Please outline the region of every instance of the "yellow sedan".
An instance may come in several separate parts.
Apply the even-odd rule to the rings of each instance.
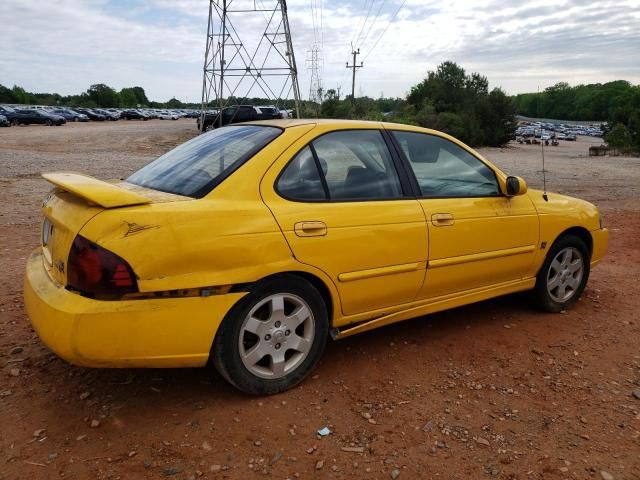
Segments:
[[[507,175],[475,151],[444,133],[405,125],[357,121],[285,120],[227,126],[199,136],[158,158],[123,181],[107,182],[74,173],[51,173],[43,176],[56,187],[43,202],[42,242],[27,261],[24,292],[26,308],[37,334],[56,354],[74,364],[97,367],[195,367],[211,362],[230,383],[250,394],[268,394],[283,391],[302,381],[317,364],[329,335],[337,339],[410,318],[528,289],[542,310],[557,312],[577,302],[585,287],[591,268],[603,258],[609,238],[597,208],[589,202],[529,189],[522,178]]]

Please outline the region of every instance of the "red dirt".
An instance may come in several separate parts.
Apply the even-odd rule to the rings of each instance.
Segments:
[[[572,145],[561,155],[548,154],[552,189],[599,201],[612,232],[608,257],[595,269],[580,303],[564,314],[543,314],[529,308],[526,295],[513,295],[406,322],[330,344],[317,371],[297,389],[273,397],[255,398],[238,393],[210,369],[174,370],[92,370],[69,365],[52,354],[35,335],[24,312],[21,285],[25,259],[38,242],[40,201],[49,187],[37,174],[49,170],[80,170],[105,178],[122,176],[195,132],[191,121],[52,126],[0,129],[0,244],[3,274],[0,295],[0,479],[96,478],[100,479],[135,478],[390,478],[396,468],[400,478],[487,478],[516,479],[595,478],[640,479],[640,402],[631,392],[640,388],[640,197],[640,161],[635,159],[583,158]],[[484,152],[500,165],[516,166],[534,186],[539,182],[536,158],[519,147]],[[315,431],[327,425],[333,433],[321,439]],[[565,173],[573,182],[552,183]],[[597,162],[598,181],[594,181],[593,162]],[[621,164],[629,168],[621,181]]]

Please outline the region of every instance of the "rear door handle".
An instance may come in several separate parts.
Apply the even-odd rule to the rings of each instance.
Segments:
[[[431,219],[433,226],[452,226],[455,222],[453,214],[443,213],[437,213],[432,215]]]
[[[294,228],[296,235],[301,237],[320,236],[326,236],[327,232],[327,226],[324,222],[318,221],[304,221],[295,223]]]

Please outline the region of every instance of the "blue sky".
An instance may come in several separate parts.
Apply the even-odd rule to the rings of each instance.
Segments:
[[[603,1],[573,0],[486,0],[482,2],[463,0],[289,0],[288,8],[303,98],[309,94],[308,52],[315,43],[321,49],[322,65],[321,78],[324,89],[341,86],[344,93],[350,89],[350,77],[345,65],[353,42],[360,48],[366,66],[358,72],[356,93],[372,96],[402,96],[429,71],[444,60],[456,61],[469,71],[477,71],[487,76],[492,86],[500,86],[510,94],[541,89],[560,81],[590,83],[624,79],[640,84],[640,0]],[[117,89],[140,84],[152,99],[165,101],[172,97],[190,101],[199,101],[208,7],[207,0],[1,0],[0,5],[0,46],[0,83],[11,87],[14,83],[36,92],[80,93],[93,83],[106,83]],[[254,42],[261,19],[255,16],[234,17],[240,35],[249,46]],[[273,0],[258,0],[270,5]]]

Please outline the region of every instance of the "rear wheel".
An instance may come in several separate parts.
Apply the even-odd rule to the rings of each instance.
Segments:
[[[573,235],[566,235],[557,240],[550,250],[541,269],[538,274],[535,289],[535,295],[538,306],[547,312],[559,312],[571,306],[579,299],[587,283],[590,271],[590,264],[589,251],[583,240]]]
[[[226,316],[220,327],[213,345],[211,355],[216,369],[233,385],[244,392],[252,394],[275,394],[291,388],[303,380],[316,365],[325,347],[328,333],[328,314],[323,298],[313,285],[302,278],[294,275],[288,275],[265,281],[238,302]]]
[[[19,126],[20,124],[18,120],[16,119],[12,119],[14,120],[11,120],[10,124],[13,126]]]
[[[46,120],[46,122],[45,122],[47,126],[52,126],[53,124],[54,123],[50,120]]]

